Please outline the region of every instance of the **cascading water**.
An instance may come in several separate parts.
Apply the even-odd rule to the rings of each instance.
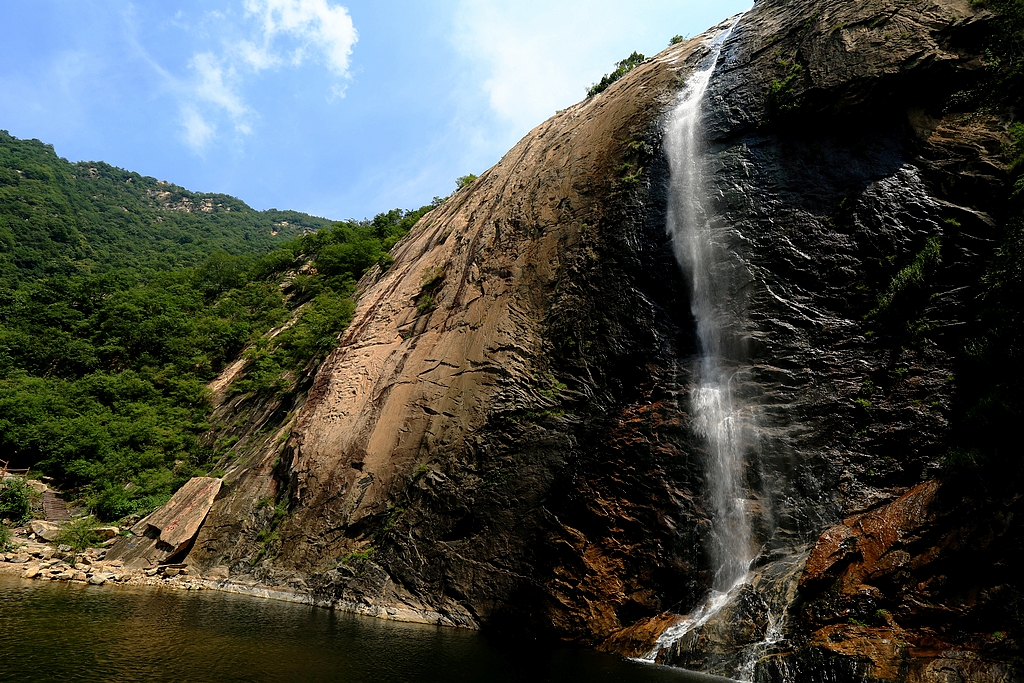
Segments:
[[[692,311],[696,322],[701,354],[697,371],[698,383],[691,406],[696,432],[705,439],[708,447],[707,479],[713,515],[711,558],[716,571],[712,590],[727,591],[746,575],[751,558],[749,525],[744,502],[742,475],[745,446],[750,428],[733,396],[732,384],[735,371],[730,345],[724,337],[729,294],[734,290],[727,269],[718,265],[728,257],[717,242],[712,211],[708,201],[708,183],[705,177],[705,152],[701,130],[701,106],[723,44],[731,33],[732,27],[715,39],[705,67],[692,76],[669,122],[666,138],[671,175],[668,227],[678,261],[690,277],[692,288]]]
[[[743,480],[744,456],[754,425],[733,391],[739,353],[726,333],[730,292],[734,291],[728,253],[722,245],[709,197],[701,116],[705,94],[725,42],[740,19],[713,41],[709,54],[688,80],[666,126],[665,142],[671,178],[667,227],[678,262],[690,279],[692,290],[692,312],[696,321],[700,352],[691,407],[695,433],[707,443],[706,477],[713,526],[709,553],[715,573],[708,599],[690,618],[664,632],[648,659],[654,660],[659,651],[708,621],[727,601],[731,592],[745,581],[753,555]]]

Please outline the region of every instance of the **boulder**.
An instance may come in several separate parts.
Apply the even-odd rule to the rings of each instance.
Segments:
[[[230,574],[230,571],[228,567],[223,565],[217,565],[207,570],[203,573],[206,578],[212,580],[224,580],[228,578]]]
[[[53,557],[54,553],[54,549],[49,546],[40,546],[33,549],[31,553],[33,556],[37,557],[42,560],[48,560]]]
[[[176,492],[170,501],[131,527],[131,535],[121,537],[110,546],[106,557],[110,560],[121,560],[128,568],[143,568],[166,562],[187,548],[195,537],[203,523],[221,487],[220,478],[198,477],[192,479]]]
[[[34,520],[29,523],[29,527],[36,537],[44,540],[50,542],[56,541],[60,533],[61,525],[43,520]]]

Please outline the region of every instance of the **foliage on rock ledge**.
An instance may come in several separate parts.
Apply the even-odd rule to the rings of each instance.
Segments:
[[[590,98],[602,92],[615,82],[631,71],[646,59],[644,55],[635,51],[627,57],[616,63],[616,67],[611,73],[604,75],[598,83],[592,85],[587,91],[587,97]]]

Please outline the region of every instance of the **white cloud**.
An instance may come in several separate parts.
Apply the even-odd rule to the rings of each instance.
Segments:
[[[454,35],[456,47],[482,74],[482,85],[494,113],[519,137],[556,111],[582,99],[588,86],[613,69],[616,62],[636,49],[651,56],[665,47],[672,35],[708,29],[730,7],[719,7],[704,0],[646,0],[641,6],[617,0],[516,0],[460,0]],[[744,1],[730,0],[721,4],[743,9]]]
[[[249,65],[253,70],[258,71],[276,67],[280,65],[280,59],[268,50],[263,48],[248,40],[241,40],[235,44],[234,49],[243,62]]]
[[[327,66],[339,77],[347,77],[349,67],[349,58],[358,35],[346,7],[332,5],[326,0],[245,0],[244,4],[247,14],[258,17],[262,30],[262,44],[248,43],[240,47],[248,63],[255,69],[268,68],[279,65],[284,59],[273,51],[277,36],[284,36],[299,40],[303,43],[293,49],[287,61],[296,67],[305,60],[312,46],[320,53]]]
[[[605,68],[607,44],[629,34],[629,7],[613,0],[563,0],[557,3],[533,0],[522,0],[516,3],[498,3],[485,0],[461,0],[456,29],[459,48],[468,56],[474,56],[486,74],[483,84],[493,110],[515,128],[524,132],[553,114],[555,110],[581,99],[595,69]]]
[[[232,86],[225,79],[233,79],[236,75],[233,67],[228,66],[226,70],[221,60],[210,52],[195,55],[189,65],[196,73],[198,78],[194,84],[194,92],[197,97],[214,105],[228,112],[236,121],[240,121],[249,113],[249,109],[243,102]]]
[[[182,138],[194,151],[201,152],[206,147],[216,133],[216,127],[205,120],[201,114],[193,107],[186,105],[181,109],[183,133]]]
[[[202,25],[203,32],[223,36],[219,49],[196,52],[188,63],[190,77],[178,78],[161,66],[131,37],[138,51],[166,81],[179,100],[183,140],[195,151],[202,152],[217,136],[216,119],[230,123],[229,128],[242,135],[251,134],[258,115],[246,101],[244,93],[252,78],[265,70],[302,66],[306,61],[319,61],[332,73],[334,82],[325,84],[327,101],[345,97],[352,48],[359,38],[347,9],[326,0],[240,0],[246,20],[234,24],[228,23],[235,14],[206,11]],[[175,25],[184,30],[193,31],[179,11],[174,18]]]

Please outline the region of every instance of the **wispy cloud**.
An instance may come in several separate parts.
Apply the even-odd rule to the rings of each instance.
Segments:
[[[474,56],[485,77],[483,84],[494,112],[521,133],[550,116],[555,110],[580,99],[596,68],[601,68],[609,41],[618,41],[627,31],[629,7],[613,0],[563,0],[557,3],[535,0],[522,0],[516,3],[496,3],[485,0],[461,0],[456,27],[457,45],[464,54]]]
[[[222,60],[211,52],[195,54],[189,65],[196,75],[191,90],[196,99],[209,104],[226,112],[234,122],[235,130],[244,134],[252,133],[252,129],[248,119],[253,114],[236,91],[236,83],[239,79],[234,66],[230,64],[225,65]]]
[[[201,114],[192,106],[186,105],[182,107],[182,136],[184,141],[195,150],[200,150],[204,149],[216,133],[216,127],[205,120]]]
[[[310,53],[319,54],[326,65],[339,77],[347,77],[352,49],[359,37],[346,7],[333,6],[325,0],[245,0],[244,6],[248,15],[258,18],[263,33],[259,42],[243,41],[239,43],[240,50],[247,62],[255,69],[270,68],[286,61],[294,65],[300,65]],[[283,55],[275,51],[281,48],[276,44],[279,36],[302,42],[293,48]]]
[[[206,12],[199,24],[191,23],[179,11],[172,22],[181,30],[192,31],[199,25],[204,26],[204,34],[221,36],[219,44],[193,54],[187,65],[187,75],[177,76],[152,58],[133,36],[135,47],[161,76],[179,101],[181,140],[199,154],[216,140],[220,129],[218,121],[241,136],[251,134],[260,115],[246,100],[245,91],[255,77],[264,71],[299,67],[308,62],[323,64],[331,74],[331,82],[324,85],[328,99],[343,97],[349,76],[350,57],[358,36],[348,10],[327,0],[238,0],[241,12]],[[134,8],[125,13],[130,23],[136,20]]]
[[[636,49],[651,54],[667,46],[671,35],[688,32],[692,19],[721,11],[705,0],[646,0],[641,11],[635,4],[612,0],[518,0],[514,3],[502,0],[460,0],[453,35],[456,48],[477,68],[492,111],[518,137],[560,109],[583,98],[587,87],[614,68],[614,63]]]

